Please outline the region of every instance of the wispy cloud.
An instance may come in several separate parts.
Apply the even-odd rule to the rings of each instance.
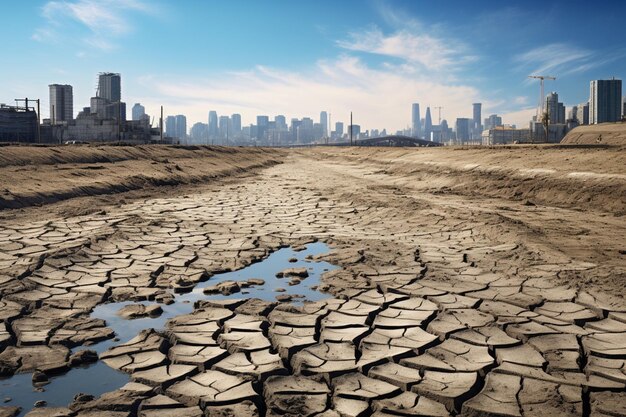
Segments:
[[[139,0],[77,0],[73,1],[49,1],[42,7],[41,12],[46,21],[46,25],[35,30],[32,39],[38,41],[54,41],[67,38],[80,39],[88,46],[102,50],[110,50],[116,47],[115,41],[122,36],[131,32],[133,26],[129,19],[129,12],[149,13],[153,10],[145,3]],[[67,33],[70,27],[77,27],[83,36],[73,36],[77,34]]]
[[[452,68],[454,66],[463,64],[474,58],[457,49],[452,47],[452,42],[423,33],[416,33],[405,29],[389,34],[385,34],[377,27],[361,32],[354,32],[350,34],[348,39],[338,41],[337,45],[347,50],[363,52],[401,59],[413,64],[417,64],[422,68],[433,71]]]

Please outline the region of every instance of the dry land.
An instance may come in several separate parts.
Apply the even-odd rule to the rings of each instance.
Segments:
[[[36,408],[30,416],[372,416],[626,416],[626,147],[585,145],[478,148],[325,148],[290,150],[159,147],[0,147],[0,328],[0,374],[7,376],[34,371],[33,380],[44,379],[95,359],[81,350],[96,342],[114,337],[106,322],[89,317],[92,310],[103,303],[129,301],[146,305],[126,308],[120,315],[130,318],[162,314],[156,304],[167,305],[178,294],[220,272],[243,268],[284,246],[298,247],[317,240],[327,243],[330,253],[317,257],[340,267],[323,275],[320,288],[329,298],[299,306],[284,302],[227,297],[196,302],[193,312],[169,319],[163,329],[142,331],[136,338],[100,353],[99,360],[130,375],[132,382],[99,398],[79,396],[66,408]],[[306,282],[305,271],[285,268],[285,281]],[[241,284],[221,284],[210,291],[239,291]],[[17,414],[10,401],[0,408],[0,416]],[[269,277],[255,276],[258,285]]]

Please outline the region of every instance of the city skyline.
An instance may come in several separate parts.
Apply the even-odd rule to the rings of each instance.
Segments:
[[[124,73],[124,97],[127,102],[142,103],[149,115],[157,115],[162,104],[168,115],[186,114],[189,126],[206,121],[208,110],[217,109],[220,114],[240,113],[245,124],[254,123],[258,114],[316,117],[324,109],[334,120],[347,121],[351,110],[364,130],[375,128],[394,132],[411,126],[410,104],[418,102],[423,115],[425,107],[442,106],[442,117],[452,124],[458,118],[471,117],[471,103],[483,102],[483,114],[499,114],[507,124],[525,124],[536,111],[538,85],[526,76],[537,72],[557,76],[557,81],[546,82],[546,91],[556,91],[567,108],[589,99],[588,81],[624,74],[626,52],[611,34],[625,5],[609,3],[614,13],[602,15],[591,10],[581,11],[558,2],[527,2],[524,7],[503,6],[495,0],[469,4],[454,1],[444,7],[404,1],[380,1],[302,4],[249,2],[176,4],[169,2],[71,0],[11,3],[0,18],[0,31],[13,39],[4,56],[0,102],[11,103],[14,97],[41,98],[43,118],[48,117],[47,85],[55,84],[73,85],[74,117],[95,93],[93,74],[105,70]],[[9,55],[19,56],[22,66],[9,62]],[[570,29],[584,25],[585,31]],[[541,5],[541,13],[532,12]]]

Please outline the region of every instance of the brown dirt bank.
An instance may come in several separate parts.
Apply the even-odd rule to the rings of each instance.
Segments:
[[[19,208],[53,203],[78,197],[108,195],[156,187],[198,183],[221,177],[250,172],[254,168],[266,167],[280,162],[282,151],[257,148],[233,148],[197,146],[193,147],[148,145],[144,146],[68,146],[48,147],[14,146],[0,147],[0,209]]]
[[[394,181],[408,182],[412,188],[437,194],[453,194],[488,197],[518,201],[528,200],[528,204],[537,204],[586,210],[590,209],[608,212],[618,215],[626,214],[626,147],[597,147],[587,148],[560,146],[511,146],[513,147],[469,148],[366,148],[336,149],[322,148],[300,151],[313,159],[335,160],[357,165],[376,165],[381,169],[376,173],[393,175]]]
[[[615,146],[626,146],[626,123],[604,123],[599,125],[579,126],[568,133],[561,143],[566,144],[601,144]]]

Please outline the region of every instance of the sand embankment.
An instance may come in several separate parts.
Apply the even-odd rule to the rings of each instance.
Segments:
[[[571,147],[557,146],[530,146],[446,148],[386,148],[318,149],[302,151],[315,158],[345,162],[360,165],[377,165],[384,176],[392,175],[395,182],[409,185],[417,191],[438,194],[453,194],[521,201],[531,205],[536,204],[585,210],[591,209],[618,214],[626,214],[626,148],[614,147]]]
[[[588,125],[576,127],[575,129],[571,130],[561,142],[563,144],[598,144],[614,146],[626,146],[626,123],[622,122],[620,123],[606,123],[595,125]]]
[[[0,147],[0,209],[19,208],[47,204],[79,197],[109,195],[136,190],[147,190],[156,187],[206,182],[212,179],[250,172],[254,169],[273,165],[281,161],[281,151],[256,148],[246,148],[162,146],[87,146],[79,145],[42,147],[24,146],[10,146]]]

